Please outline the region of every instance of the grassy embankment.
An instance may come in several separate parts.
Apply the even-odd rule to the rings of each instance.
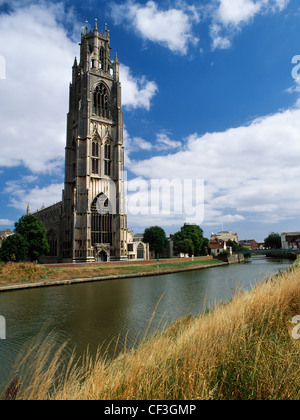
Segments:
[[[145,264],[107,265],[84,267],[47,267],[32,263],[10,263],[0,265],[0,286],[14,284],[44,281],[84,278],[90,278],[105,277],[113,275],[133,275],[149,273],[157,273],[162,274],[167,271],[201,267],[207,265],[211,265],[221,263],[221,261],[213,258],[208,260],[183,261],[177,262],[159,262],[159,267],[156,263],[150,264]]]
[[[164,330],[142,340],[135,349],[128,350],[114,360],[109,360],[99,356],[93,361],[87,357],[81,366],[67,368],[65,377],[60,380],[57,374],[63,352],[63,347],[52,357],[50,366],[43,370],[46,357],[49,352],[49,339],[42,347],[32,349],[31,355],[32,359],[30,375],[34,378],[27,387],[19,388],[18,399],[110,399],[114,400],[123,399],[149,400],[156,399],[235,399],[239,400],[254,399],[300,399],[300,373],[299,368],[300,340],[293,339],[292,332],[295,327],[292,322],[293,317],[300,314],[300,268],[296,267],[257,285],[252,291],[244,293],[238,292],[227,304],[221,304],[197,317],[187,317],[179,320]],[[57,382],[56,388],[50,391],[55,377]],[[19,372],[17,377],[26,382]]]

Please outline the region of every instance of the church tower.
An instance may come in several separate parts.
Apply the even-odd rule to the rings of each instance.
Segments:
[[[62,260],[76,262],[120,260],[127,259],[127,219],[125,207],[124,178],[123,116],[121,106],[121,85],[119,79],[119,63],[116,53],[114,62],[111,62],[111,52],[109,32],[106,27],[104,32],[98,30],[96,21],[94,31],[89,31],[87,26],[81,33],[80,54],[80,63],[75,59],[72,71],[72,82],[70,86],[69,112],[67,118],[67,142],[65,152],[65,181],[62,204],[62,238],[61,242]]]

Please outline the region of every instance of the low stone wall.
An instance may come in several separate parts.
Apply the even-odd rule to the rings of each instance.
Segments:
[[[217,258],[222,261],[231,264],[235,264],[242,263],[246,260],[245,259],[244,255],[236,254],[235,254],[231,256],[223,255],[219,255]]]
[[[234,264],[241,263],[245,261],[245,259],[244,255],[236,254],[235,255],[229,256],[228,259],[228,263],[230,264]]]

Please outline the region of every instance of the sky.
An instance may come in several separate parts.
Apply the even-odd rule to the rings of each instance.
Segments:
[[[64,178],[64,160],[69,89],[74,58],[79,56],[80,30],[87,24],[92,30],[96,19],[99,29],[109,28],[113,61],[116,51],[121,65],[122,99],[123,105],[128,227],[138,234],[151,225],[164,227],[167,235],[178,231],[185,222],[199,224],[208,238],[214,232],[232,229],[240,239],[254,239],[260,242],[272,232],[300,231],[300,187],[300,5],[298,0],[244,0],[112,1],[96,0],[76,1],[0,0],[0,230],[14,227],[14,223],[24,214],[29,203],[31,212],[61,200]]]

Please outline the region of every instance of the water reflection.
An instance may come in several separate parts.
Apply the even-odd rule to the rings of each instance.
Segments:
[[[4,382],[13,363],[24,343],[36,336],[44,327],[46,332],[55,330],[60,342],[70,340],[66,351],[71,353],[75,345],[79,354],[85,352],[88,345],[91,353],[95,353],[99,345],[104,344],[104,348],[111,342],[111,356],[117,343],[117,352],[122,351],[125,343],[125,336],[129,346],[133,344],[137,336],[143,335],[159,299],[162,298],[155,315],[151,328],[155,329],[162,319],[167,323],[182,316],[201,313],[205,306],[230,299],[238,286],[248,291],[258,281],[262,281],[267,275],[286,269],[292,262],[287,260],[281,261],[261,257],[255,258],[249,263],[154,277],[136,278],[67,286],[24,290],[0,294],[0,314],[6,318],[7,325],[6,340],[0,340],[0,383]]]

